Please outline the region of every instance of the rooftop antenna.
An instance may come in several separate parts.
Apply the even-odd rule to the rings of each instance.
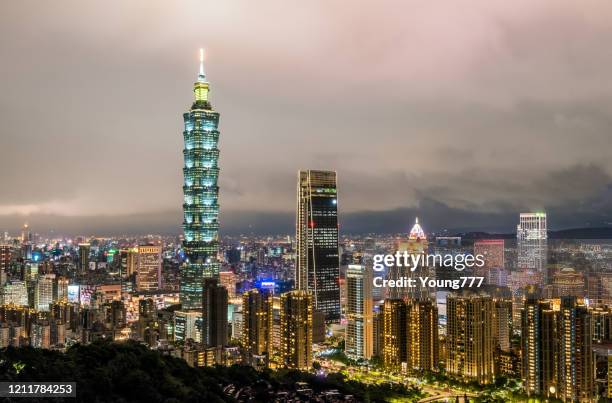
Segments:
[[[203,77],[205,76],[204,69],[204,49],[202,48],[200,48],[200,63],[199,72],[199,76]]]

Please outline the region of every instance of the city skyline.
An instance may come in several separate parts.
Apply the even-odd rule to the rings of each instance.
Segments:
[[[612,162],[609,149],[612,115],[612,52],[603,52],[612,36],[612,4],[598,10],[566,0],[473,1],[468,5],[384,1],[362,8],[333,3],[307,3],[297,6],[274,0],[257,3],[192,2],[178,7],[154,0],[135,7],[133,3],[107,8],[65,0],[60,6],[25,2],[0,14],[0,77],[8,78],[0,97],[3,144],[0,160],[0,369],[5,380],[0,396],[70,396],[80,401],[182,401],[451,402],[595,402],[612,399]]]
[[[145,14],[127,5],[124,20],[94,5],[89,11],[101,15],[85,25],[71,19],[61,28],[55,25],[61,13],[51,9],[31,14],[28,3],[12,4],[2,16],[2,33],[23,33],[20,43],[3,42],[0,48],[7,88],[0,97],[6,149],[0,162],[1,182],[11,190],[0,197],[0,222],[12,232],[28,220],[40,231],[122,233],[128,228],[137,233],[178,233],[180,224],[180,153],[179,140],[170,135],[181,127],[176,115],[187,99],[182,89],[192,80],[191,63],[199,46],[206,46],[216,87],[215,106],[224,114],[220,184],[222,232],[292,233],[293,176],[301,168],[336,170],[343,189],[342,231],[377,232],[385,225],[395,232],[407,227],[415,214],[423,218],[434,231],[442,228],[500,230],[513,227],[516,212],[546,209],[551,218],[550,229],[610,225],[612,169],[607,145],[612,100],[600,83],[608,82],[612,60],[597,47],[612,34],[610,5],[594,10],[572,2],[506,5],[478,3],[470,12],[452,13],[454,6],[426,6],[410,10],[410,21],[388,17],[386,12],[350,10],[345,17],[335,6],[323,17],[317,4],[305,6],[301,13],[283,8],[287,20],[274,20],[275,2],[256,8],[242,3],[255,15],[229,17],[235,6],[206,4],[190,11],[150,6]],[[164,28],[147,36],[135,32],[150,18]],[[216,23],[202,28],[194,17],[205,10]],[[440,14],[449,18],[448,26],[427,25],[428,17]],[[37,114],[45,123],[45,131],[23,113]],[[356,47],[350,34],[362,39]],[[404,228],[392,226],[405,218]],[[314,27],[318,35],[304,35]],[[270,63],[281,55],[283,63]],[[312,148],[325,142],[325,150]],[[406,35],[407,25],[415,35]]]

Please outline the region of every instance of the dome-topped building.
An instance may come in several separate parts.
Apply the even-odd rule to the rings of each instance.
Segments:
[[[396,250],[401,252],[406,251],[410,253],[420,253],[426,251],[428,244],[427,237],[423,229],[419,223],[418,216],[415,220],[415,223],[409,233],[407,238],[403,237],[397,239],[396,244]]]
[[[428,243],[426,235],[417,217],[414,224],[407,237],[404,235],[397,238],[395,243],[396,251],[400,253],[417,254],[427,253],[428,249]],[[425,264],[421,264],[413,271],[410,267],[404,266],[399,267],[395,266],[390,268],[389,279],[398,279],[402,277],[407,277],[412,279],[418,284],[418,277],[426,277],[435,278],[435,272],[433,272]],[[418,285],[414,287],[398,288],[390,289],[389,298],[396,298],[402,299],[406,298],[415,299],[427,299],[431,297],[431,291],[428,287],[424,287]]]
[[[422,228],[419,223],[418,217],[416,217],[414,226],[412,228],[409,234],[409,240],[416,241],[425,241],[428,239],[427,238]]]

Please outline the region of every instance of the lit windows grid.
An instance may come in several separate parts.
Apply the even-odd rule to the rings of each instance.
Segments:
[[[315,308],[326,313],[326,322],[334,322],[340,319],[339,261],[338,252],[338,235],[336,173],[331,171],[322,171],[308,170],[298,172],[298,200],[296,224],[298,253],[297,254],[296,277],[298,288],[313,292]]]
[[[218,248],[219,213],[218,196],[218,181],[219,171],[218,164],[219,152],[218,145],[219,133],[218,128],[219,114],[212,109],[207,99],[208,83],[200,82],[195,84],[196,101],[189,112],[183,115],[185,124],[184,137],[184,182],[183,186],[184,200],[183,206],[184,216],[183,224],[184,234],[183,248],[185,253],[186,261],[181,273],[180,297],[184,309],[200,309],[202,305],[202,283],[205,278],[218,277],[219,265],[217,260]]]

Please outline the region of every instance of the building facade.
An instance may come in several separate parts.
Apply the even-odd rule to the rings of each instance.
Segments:
[[[348,266],[346,273],[346,281],[347,299],[346,314],[347,322],[345,342],[345,351],[348,356],[354,359],[371,359],[373,352],[373,312],[372,289],[372,275],[371,270],[364,265],[360,264],[354,264]]]
[[[431,300],[412,300],[407,305],[407,369],[410,371],[434,371],[438,370],[439,356],[438,314],[437,305]]]
[[[583,402],[590,402],[594,400],[595,393],[594,386],[594,361],[592,347],[592,327],[591,316],[586,306],[578,304],[575,297],[562,297],[558,321],[558,337],[559,341],[558,350],[558,385],[559,398],[565,401],[572,402],[576,401]]]
[[[35,309],[39,311],[46,312],[50,310],[50,306],[54,301],[54,290],[55,274],[47,274],[40,276],[35,285],[34,302]]]
[[[549,303],[540,301],[532,297],[527,297],[522,312],[521,340],[522,362],[522,375],[524,391],[529,395],[540,395],[550,397],[556,397],[557,383],[557,314]]]
[[[201,51],[200,71],[194,86],[195,101],[188,112],[183,115],[184,121],[184,166],[183,171],[184,177],[183,192],[184,196],[183,209],[184,214],[183,227],[184,233],[183,248],[185,255],[185,261],[181,269],[180,284],[180,301],[183,309],[202,309],[202,289],[204,278],[217,278],[219,273],[218,250],[218,217],[219,211],[218,196],[219,192],[218,183],[219,169],[218,165],[219,151],[218,147],[219,133],[218,127],[219,115],[212,107],[209,101],[209,84],[204,73],[203,60],[203,51]]]
[[[521,280],[516,285],[522,287],[533,284],[545,284],[548,282],[547,267],[547,215],[542,211],[537,213],[521,213],[517,227],[518,265],[519,276]]]
[[[406,310],[406,305],[403,299],[388,299],[384,301],[382,309],[382,336],[381,340],[382,346],[382,360],[385,367],[392,370],[400,369],[403,363],[407,362],[407,326],[406,321],[407,317]]]
[[[242,344],[245,350],[247,361],[252,362],[259,360],[265,359],[268,352],[268,330],[269,322],[268,317],[269,309],[267,296],[255,288],[246,292],[242,296],[243,301]]]
[[[301,290],[296,290],[282,294],[280,300],[280,330],[281,334],[280,353],[281,365],[290,368],[305,370],[310,369],[313,357],[312,346],[312,325],[313,299],[312,295],[305,291]]]
[[[161,246],[153,245],[142,245],[138,247],[136,286],[137,291],[153,291],[161,289],[161,273],[162,267]]]
[[[493,382],[494,370],[492,326],[493,316],[493,302],[490,296],[453,294],[448,294],[447,303],[446,372],[461,377],[466,380],[473,380],[483,384],[487,384]]]
[[[217,279],[205,279],[204,284],[202,323],[202,332],[203,330],[202,341],[206,347],[211,347],[222,348],[228,344],[228,293],[225,287],[219,285]]]
[[[339,322],[341,313],[340,300],[338,238],[337,193],[336,172],[326,171],[305,170],[298,173],[296,228],[297,255],[295,281],[298,289],[311,292],[313,296],[314,309],[324,312],[326,321],[330,323]]]
[[[91,245],[88,243],[82,243],[78,245],[79,260],[78,263],[79,264],[78,268],[79,274],[83,274],[87,272],[89,268],[89,257],[91,249]]]
[[[184,343],[190,340],[200,343],[202,334],[202,313],[197,311],[189,310],[191,311],[175,311],[174,316],[174,341]]]
[[[489,283],[496,279],[496,276],[489,276],[490,271],[494,269],[498,272],[503,270],[505,267],[505,260],[504,256],[505,250],[503,239],[486,239],[482,240],[478,240],[474,242],[474,256],[482,255],[484,260],[484,266],[475,268],[474,273],[477,276],[485,277]],[[497,280],[494,284],[495,285],[500,285]]]

